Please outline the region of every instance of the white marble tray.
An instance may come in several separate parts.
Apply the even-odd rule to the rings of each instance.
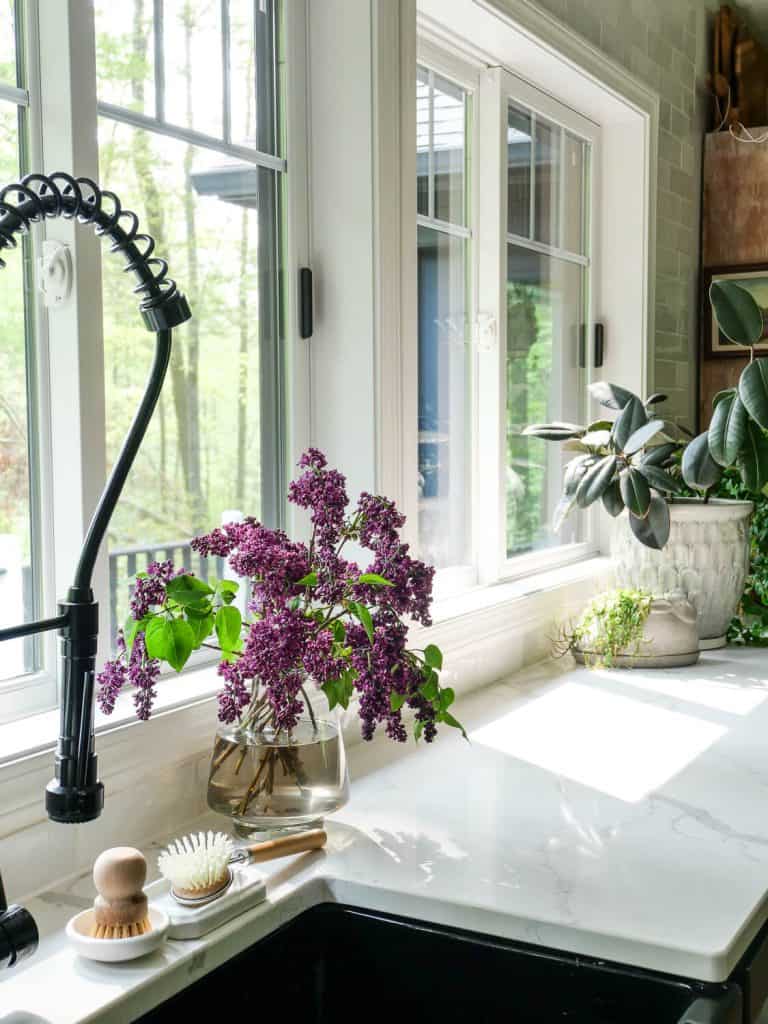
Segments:
[[[170,923],[168,938],[182,940],[199,938],[255,906],[266,898],[265,881],[259,872],[247,866],[232,866],[232,881],[226,892],[211,902],[195,908],[180,905],[171,895],[169,882],[163,878],[146,887],[145,891],[151,905],[161,910],[168,916]]]

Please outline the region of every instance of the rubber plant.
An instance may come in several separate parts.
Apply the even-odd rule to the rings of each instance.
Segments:
[[[595,382],[588,389],[599,404],[617,414],[614,420],[602,419],[585,426],[559,422],[527,426],[523,432],[527,436],[564,443],[566,449],[577,453],[565,466],[562,495],[553,516],[553,529],[559,530],[567,516],[574,510],[587,508],[599,500],[610,515],[615,517],[627,508],[629,528],[638,541],[649,548],[662,549],[669,538],[670,518],[667,499],[681,490],[682,481],[705,497],[720,478],[722,468],[710,453],[708,434],[702,434],[688,442],[673,437],[677,430],[656,415],[655,408],[667,398],[662,394],[654,394],[644,400],[626,389],[607,382]]]
[[[713,311],[720,331],[734,344],[749,349],[750,361],[742,372],[737,386],[720,391],[713,399],[714,408],[707,436],[710,455],[722,467],[736,466],[748,491],[760,492],[768,482],[768,365],[764,359],[755,359],[755,345],[764,334],[764,313],[751,293],[733,281],[717,281],[712,283],[709,293]]]

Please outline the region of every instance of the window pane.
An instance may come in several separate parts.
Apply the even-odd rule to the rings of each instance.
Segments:
[[[111,0],[97,0],[95,8],[96,54],[99,100],[152,116],[155,114],[153,2],[149,0],[134,0],[129,4],[116,4]]]
[[[417,160],[417,211],[420,215],[429,216],[430,161],[430,141],[431,133],[429,72],[420,66],[417,70],[416,102]]]
[[[165,72],[165,118],[168,122],[218,137],[223,135],[223,101],[220,3],[216,0],[164,0],[163,29]]]
[[[463,90],[437,75],[433,75],[432,108],[432,133],[434,176],[434,218],[456,224],[465,224],[464,195],[466,96]]]
[[[570,516],[558,535],[551,528],[552,515],[561,491],[562,466],[573,456],[542,440],[519,436],[526,424],[556,420],[581,422],[584,409],[585,373],[579,366],[580,337],[584,320],[585,270],[581,265],[510,245],[507,250],[507,556],[582,540],[584,517]]]
[[[231,137],[234,143],[254,147],[261,151],[274,154],[278,153],[277,124],[275,94],[276,71],[275,66],[275,47],[274,2],[257,4],[250,0],[229,0]]]
[[[564,188],[562,249],[579,254],[585,254],[584,220],[586,168],[585,164],[587,147],[583,141],[565,131],[564,136],[564,157],[563,170]]]
[[[100,173],[157,241],[157,253],[169,259],[171,273],[188,296],[194,319],[175,331],[171,366],[160,402],[109,529],[112,617],[122,623],[127,609],[127,579],[154,557],[175,557],[189,565],[191,556],[182,546],[194,534],[217,525],[227,510],[238,510],[254,516],[264,516],[261,447],[261,348],[277,345],[274,306],[277,289],[275,258],[275,172],[233,163],[165,136],[152,135],[102,118],[100,125]],[[141,395],[152,356],[155,336],[144,329],[118,258],[104,256],[105,360],[109,462],[113,462]],[[205,575],[207,568],[194,561],[193,569]]]
[[[466,339],[466,241],[441,232],[419,226],[418,234],[419,428],[419,512],[420,556],[438,567],[459,565],[467,561],[467,541],[469,522],[467,495],[469,380]]]
[[[530,192],[531,172],[531,119],[529,114],[510,106],[508,110],[507,153],[508,178],[507,183],[508,223],[508,232],[526,238],[530,237],[530,222],[531,200]]]
[[[15,0],[0,0],[0,80],[3,84],[15,86],[19,83],[17,79],[15,24]]]
[[[535,132],[535,229],[534,236],[537,241],[554,246],[559,246],[559,193],[560,171],[560,141],[561,129],[537,118]]]
[[[0,271],[0,440],[0,626],[6,627],[36,618],[37,610],[33,596],[40,591],[34,584],[36,561],[35,538],[32,526],[34,482],[31,477],[30,447],[33,442],[30,426],[29,385],[30,365],[25,307],[25,275],[23,253],[17,250],[9,250],[2,255],[8,265]],[[0,103],[0,181],[9,182],[19,179],[18,111],[15,105]],[[5,642],[0,645],[0,679],[7,679],[38,668],[38,642],[33,638]]]

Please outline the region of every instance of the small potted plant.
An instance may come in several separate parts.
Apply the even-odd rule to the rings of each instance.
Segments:
[[[564,469],[563,492],[554,516],[556,530],[573,510],[585,509],[598,501],[619,522],[610,539],[617,585],[648,589],[657,594],[681,590],[697,608],[702,647],[717,647],[725,644],[726,631],[740,599],[749,562],[749,522],[753,503],[710,498],[710,490],[719,482],[726,459],[737,459],[730,441],[731,431],[726,417],[715,408],[714,427],[690,440],[684,440],[654,411],[666,398],[658,393],[643,401],[625,388],[599,381],[588,388],[599,404],[616,415],[614,420],[602,419],[585,426],[562,423],[531,425],[523,433],[562,444],[574,454]],[[757,486],[755,458],[747,452],[741,457],[742,474]],[[679,496],[688,489],[699,496]]]
[[[169,562],[151,564],[136,577],[129,617],[118,638],[118,654],[99,675],[98,701],[104,713],[111,713],[121,687],[132,683],[138,717],[148,719],[156,693],[155,686],[163,664],[180,672],[194,650],[210,646],[221,655],[218,669],[223,685],[218,700],[220,723],[210,765],[208,804],[215,810],[231,816],[240,831],[309,825],[343,805],[347,797],[348,781],[341,732],[332,711],[354,705],[366,740],[382,725],[389,739],[402,742],[408,737],[404,710],[410,709],[414,737],[431,743],[441,725],[463,729],[450,710],[455,693],[441,683],[442,654],[434,644],[418,650],[407,647],[408,620],[429,626],[434,569],[411,557],[399,534],[405,520],[389,499],[364,493],[350,512],[344,477],[314,448],[300,459],[301,475],[290,486],[288,500],[309,512],[313,531],[307,545],[251,519],[226,525],[192,541],[192,548],[204,556],[226,557],[235,574],[247,582],[250,596],[245,617],[233,603],[239,584],[231,579],[206,582]],[[364,569],[343,554],[350,542],[372,552],[371,564]],[[322,689],[330,713],[317,715],[309,692]]]
[[[577,662],[592,667],[618,668],[633,667],[661,668],[678,667],[695,663],[699,657],[697,621],[696,610],[690,602],[678,596],[656,598],[648,591],[624,588],[596,596],[590,601],[573,628],[564,631],[555,646],[559,653],[571,652]]]

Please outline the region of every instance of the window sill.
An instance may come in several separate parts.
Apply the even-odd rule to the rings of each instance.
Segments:
[[[549,656],[553,627],[575,615],[610,571],[610,559],[592,558],[527,578],[474,590],[436,603],[432,628],[413,627],[410,635],[414,648],[435,642],[444,651],[446,679],[457,693],[467,693]],[[155,713],[148,723],[137,722],[130,694],[121,695],[112,717],[97,712],[96,725],[100,772],[110,799],[160,772],[172,772],[173,766],[207,757],[216,723],[215,693],[220,683],[214,665],[186,672],[183,679],[169,675],[160,681]],[[54,710],[0,726],[0,835],[7,835],[42,821],[42,792],[53,771],[53,754],[58,734],[58,710]],[[360,733],[350,721],[349,740],[353,743]]]

